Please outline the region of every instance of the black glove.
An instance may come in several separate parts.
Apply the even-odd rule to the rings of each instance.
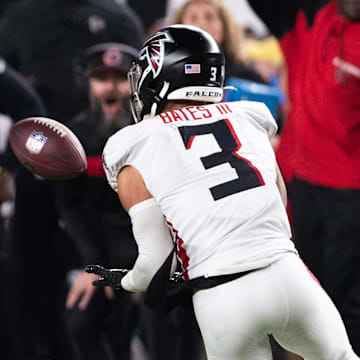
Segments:
[[[86,272],[96,274],[102,277],[97,280],[93,281],[93,285],[100,287],[109,286],[115,289],[121,289],[121,281],[123,277],[127,274],[129,270],[125,269],[108,269],[103,267],[99,265],[87,265],[85,268]],[[175,287],[179,285],[184,282],[183,273],[179,272],[175,272],[169,279],[170,284],[170,288]]]
[[[181,284],[185,281],[182,272],[174,272],[172,276],[171,276],[169,280],[170,284],[170,286],[168,287],[172,288],[177,286]]]
[[[129,270],[125,269],[107,269],[99,265],[87,265],[85,268],[86,272],[96,274],[102,277],[97,280],[93,281],[93,285],[98,287],[109,286],[115,289],[121,289],[121,282],[122,278],[126,275]]]

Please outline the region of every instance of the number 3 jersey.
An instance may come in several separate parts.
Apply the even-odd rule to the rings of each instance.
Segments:
[[[147,188],[159,205],[176,243],[178,257],[181,261],[186,279],[202,276],[211,276],[234,273],[267,266],[286,252],[296,252],[292,242],[287,215],[276,184],[276,160],[269,139],[278,130],[275,121],[263,103],[241,101],[200,106],[191,106],[149,117],[137,124],[129,126],[119,131],[108,140],[103,155],[105,172],[112,188],[117,192],[117,175],[123,166],[132,166],[140,172]]]

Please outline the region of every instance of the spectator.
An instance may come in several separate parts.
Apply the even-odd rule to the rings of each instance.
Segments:
[[[35,192],[29,193],[25,192],[31,184],[36,188],[38,182],[26,169],[18,167],[19,163],[13,154],[4,134],[8,132],[9,128],[1,127],[4,149],[0,153],[0,182],[5,195],[4,200],[11,200],[11,204],[15,207],[13,216],[7,219],[7,224],[3,223],[0,243],[1,253],[0,265],[4,280],[3,289],[1,293],[1,310],[7,309],[1,312],[1,338],[0,357],[6,359],[24,358],[26,356],[18,350],[23,348],[25,342],[30,341],[29,336],[22,331],[23,327],[30,323],[35,337],[44,317],[33,318],[32,312],[23,311],[28,308],[35,310],[37,305],[32,294],[38,290],[37,284],[33,284],[30,292],[30,286],[31,279],[24,274],[17,276],[26,255],[29,267],[33,267],[31,252],[33,244],[25,241],[23,247],[15,249],[16,245],[10,241],[15,232],[19,231],[19,222],[25,227],[27,232],[37,223],[36,217],[44,217],[43,207],[39,207],[38,211],[34,213],[33,208]],[[1,92],[0,103],[0,113],[7,115],[9,120],[15,122],[26,117],[46,114],[45,106],[36,92],[27,82],[23,76],[1,59],[0,64],[0,88]],[[13,195],[9,191],[9,178],[15,176],[15,185],[18,190],[14,202]],[[31,201],[23,204],[20,199],[24,200],[23,194]],[[26,293],[26,297],[19,295],[19,289],[23,289]],[[41,231],[36,238],[39,242],[43,239]],[[42,199],[42,205],[46,201],[46,197]],[[6,221],[4,217],[1,221]]]
[[[251,38],[247,38],[244,44],[244,58],[246,63],[251,67],[257,70],[267,82],[277,93],[277,107],[273,114],[275,116],[278,126],[278,134],[271,139],[272,144],[275,149],[277,148],[283,125],[284,115],[287,111],[286,92],[286,70],[282,53],[278,42],[276,38],[272,36],[263,39]]]
[[[89,262],[112,264],[126,267],[133,265],[137,252],[135,243],[132,237],[130,219],[120,204],[117,197],[108,187],[102,166],[101,153],[106,140],[112,133],[130,123],[131,117],[128,106],[130,89],[127,79],[127,73],[138,52],[133,48],[119,43],[102,43],[86,49],[79,60],[78,69],[90,100],[90,107],[70,121],[69,125],[82,143],[87,154],[88,166],[86,174],[74,180],[57,183],[57,202],[61,219],[80,256],[78,268],[82,269]],[[130,341],[134,331],[135,319],[135,307],[130,294],[123,291],[114,292],[110,287],[96,292],[92,283],[94,276],[82,270],[78,270],[72,278],[71,284],[66,303],[67,311],[66,322],[73,348],[74,358],[78,360],[113,359],[130,360]]]
[[[228,10],[220,0],[186,0],[176,12],[172,20],[173,24],[195,25],[210,33],[223,49],[226,60],[226,78],[232,77],[236,77],[257,82],[264,83],[264,79],[254,70],[243,63],[243,52],[242,48],[243,36],[243,31],[240,26],[235,24],[233,18]]]
[[[275,37],[271,36],[263,39],[249,38],[244,43],[244,58],[246,63],[251,67],[257,70],[264,80],[265,80],[271,85],[283,89],[284,85],[283,86],[284,61],[279,44]],[[285,95],[283,95],[282,100],[283,104],[285,101]]]
[[[248,0],[254,9],[280,41],[288,69],[288,92],[291,108],[286,122],[277,154],[278,159],[288,184],[294,235],[294,239],[301,255],[334,301],[344,320],[355,352],[360,355],[360,250],[359,241],[360,225],[358,217],[360,205],[360,60],[360,0],[302,1],[290,2],[283,0],[268,2],[257,0]]]
[[[117,4],[111,0],[94,1],[90,0],[23,0],[9,7],[0,24],[0,54],[29,80],[39,92],[48,108],[49,116],[61,121],[66,122],[86,107],[86,98],[79,102],[79,93],[74,83],[72,68],[73,57],[79,50],[100,42],[115,41],[125,43],[135,47],[139,47],[143,39],[143,30],[139,20],[132,10],[125,5]]]
[[[31,114],[36,115],[40,115],[45,113],[45,106],[37,93],[32,86],[27,83],[23,76],[10,65],[4,59],[0,58],[0,85],[3,90],[0,99],[0,112],[7,115],[15,122]]]
[[[32,84],[41,96],[48,110],[47,115],[66,123],[87,106],[88,102],[86,95],[82,98],[74,81],[73,66],[74,55],[79,51],[99,42],[118,41],[138,46],[142,40],[143,34],[142,27],[136,15],[125,5],[118,5],[111,0],[94,1],[90,0],[22,0],[8,6],[0,22],[0,54]],[[59,295],[62,291],[60,284],[65,285],[65,273],[73,261],[71,254],[72,249],[58,226],[58,215],[55,208],[53,182],[36,179],[24,167],[18,169],[16,192],[16,211],[12,221],[9,240],[13,269],[13,276],[18,282],[13,281],[14,301],[17,315],[14,323],[23,325],[17,331],[18,346],[14,347],[18,359],[40,356],[58,359],[66,357],[63,330],[59,317],[63,312]],[[35,279],[41,273],[47,273],[54,271],[51,279],[46,278],[41,282],[32,283],[30,279]]]
[[[13,196],[10,184],[12,177],[11,173],[16,167],[18,163],[9,146],[8,139],[8,135],[12,122],[19,120],[27,116],[34,115],[41,115],[45,113],[45,108],[41,100],[36,92],[26,81],[21,74],[16,71],[3,60],[0,57],[0,88],[1,92],[0,103],[0,112],[1,116],[0,123],[0,194],[0,204],[6,200]],[[0,239],[5,239],[2,235]]]

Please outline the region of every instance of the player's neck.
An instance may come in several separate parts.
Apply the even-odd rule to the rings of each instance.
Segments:
[[[168,101],[165,106],[162,112],[166,112],[175,110],[188,106],[201,105],[208,104],[203,102],[186,101],[182,101],[178,100],[180,101]]]

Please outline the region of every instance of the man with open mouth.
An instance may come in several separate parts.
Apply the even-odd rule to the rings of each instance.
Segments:
[[[105,137],[107,137],[120,128],[130,124],[129,107],[129,85],[127,79],[127,72],[136,56],[136,50],[124,44],[104,43],[90,47],[82,55],[82,62],[80,72],[80,77],[86,77],[80,80],[88,91],[90,103],[90,107],[87,116],[97,123],[98,132]]]
[[[115,43],[103,43],[91,47],[82,52],[76,62],[78,81],[85,95],[89,97],[89,107],[69,122],[71,128],[81,141],[86,152],[88,167],[86,173],[74,180],[56,183],[56,202],[62,222],[71,241],[77,250],[79,257],[75,260],[68,277],[69,287],[66,299],[66,324],[74,354],[74,359],[79,360],[103,359],[108,360],[112,358],[130,360],[130,343],[134,322],[136,307],[132,300],[131,295],[124,292],[115,292],[110,288],[95,292],[92,283],[97,277],[80,269],[90,261],[115,265],[119,262],[124,266],[132,266],[137,256],[136,245],[132,237],[130,219],[120,204],[115,193],[108,186],[103,168],[101,155],[106,139],[114,132],[132,122],[128,104],[130,91],[127,79],[127,72],[136,59],[137,51],[127,45]]]

